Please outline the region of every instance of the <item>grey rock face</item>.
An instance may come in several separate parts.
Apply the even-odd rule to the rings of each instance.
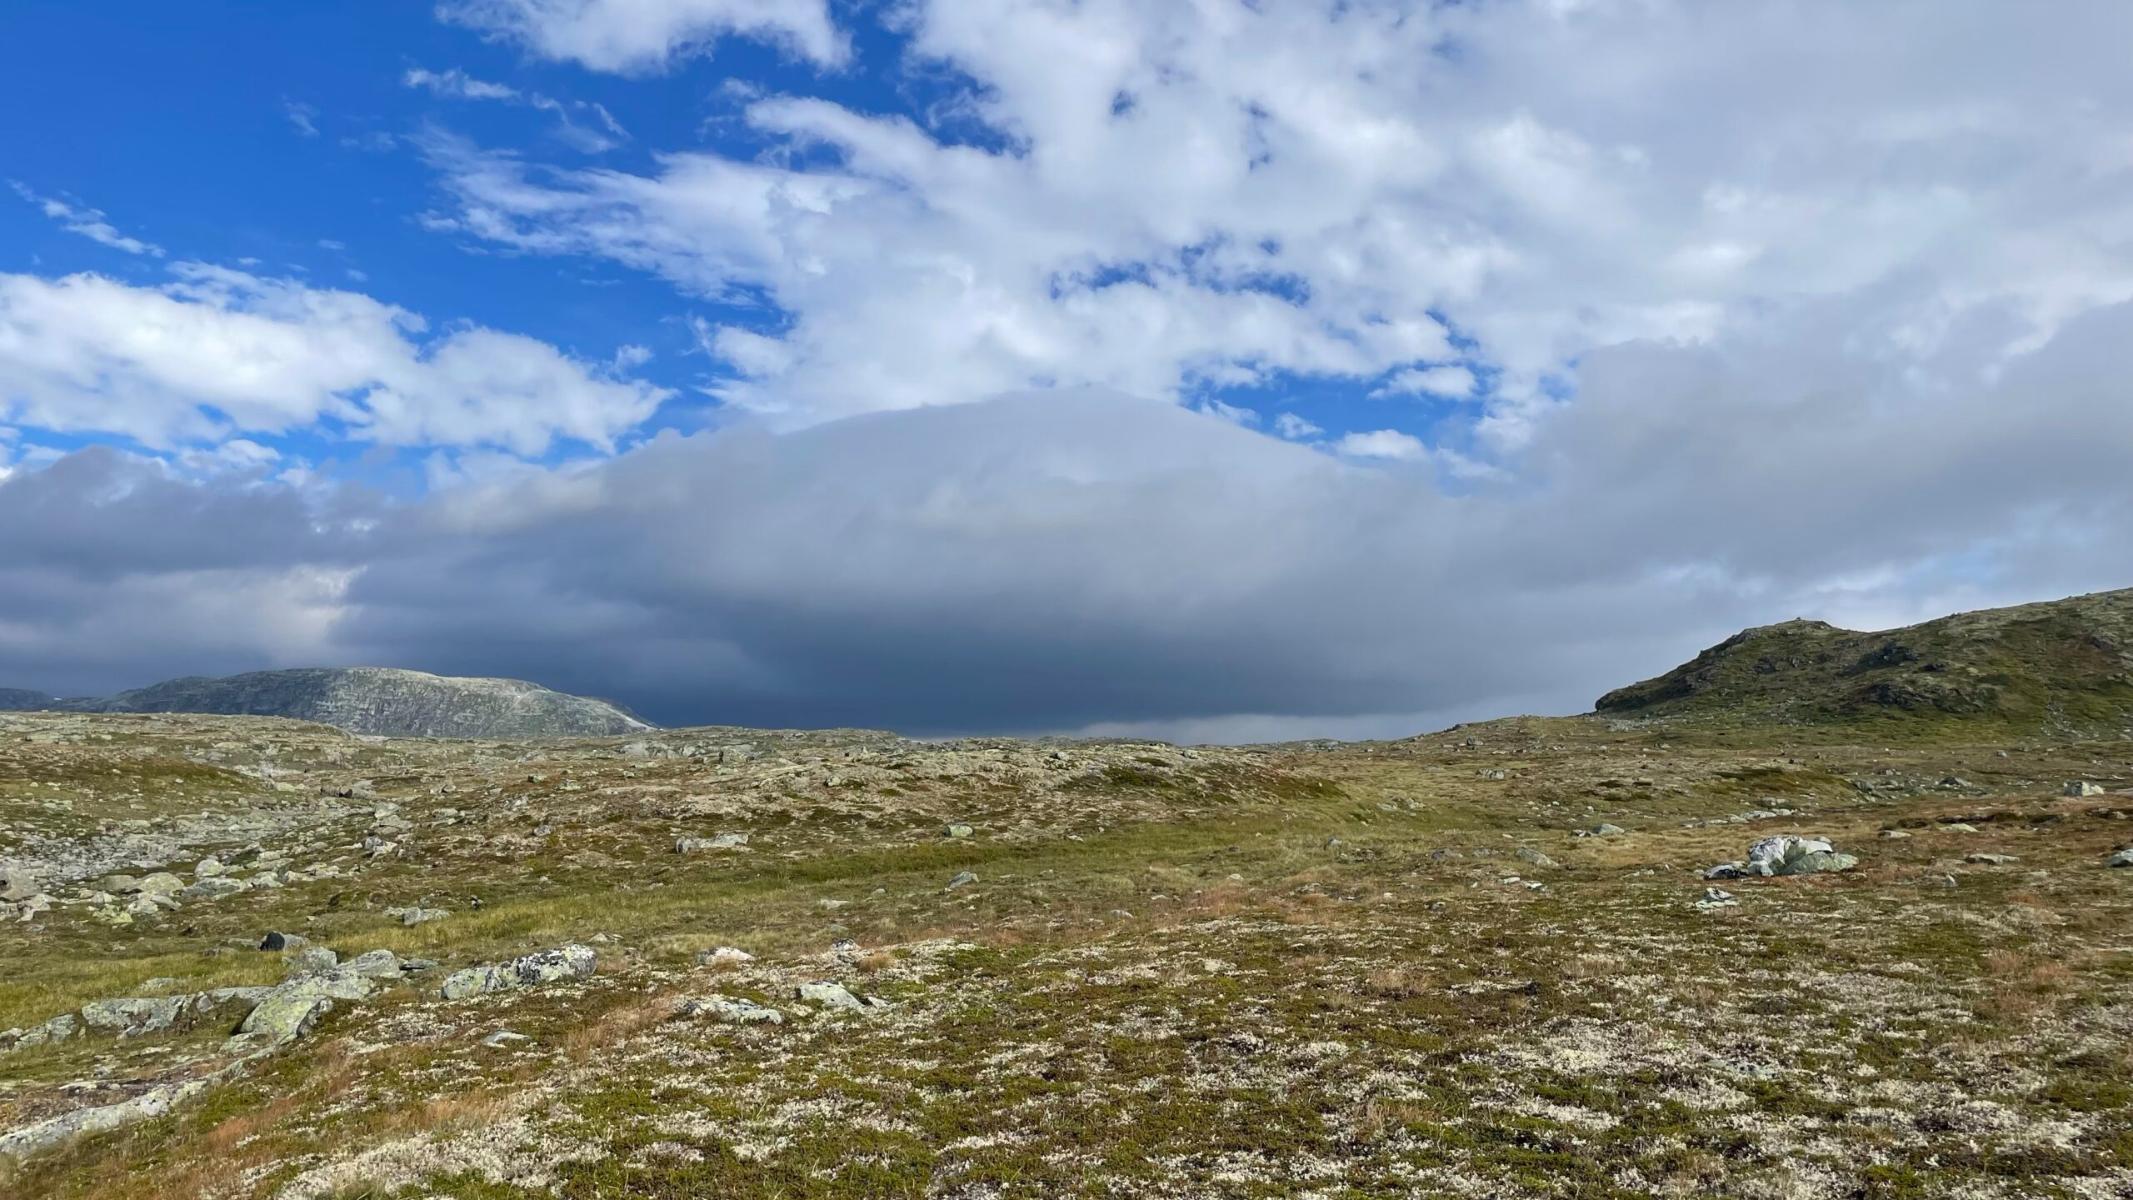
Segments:
[[[391,736],[489,738],[616,735],[649,730],[651,725],[608,702],[565,694],[518,680],[443,676],[391,668],[356,667],[266,671],[219,678],[186,677],[98,700],[66,701],[62,707],[80,711],[197,713],[286,717],[334,725],[354,733]]]

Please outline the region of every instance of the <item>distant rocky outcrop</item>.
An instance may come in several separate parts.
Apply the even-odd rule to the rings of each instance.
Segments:
[[[1744,630],[1663,675],[1609,692],[1595,703],[1598,713],[1619,716],[1691,716],[1804,725],[1868,722],[1925,729],[1951,721],[2064,732],[2118,733],[2133,725],[2133,588],[2034,604],[1964,613],[1884,632],[1853,632],[1818,621],[1796,620]]]
[[[394,668],[357,667],[262,671],[217,678],[185,677],[104,698],[59,700],[34,691],[0,690],[0,708],[101,712],[149,712],[271,716],[314,721],[370,735],[481,738],[618,735],[648,730],[654,727],[611,702],[562,693],[520,680],[442,676]]]

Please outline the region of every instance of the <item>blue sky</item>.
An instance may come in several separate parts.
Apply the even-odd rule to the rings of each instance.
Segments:
[[[1219,738],[1395,733],[1512,710],[1573,711],[1748,624],[1805,615],[1875,628],[1965,608],[2123,585],[2133,553],[2133,402],[2133,79],[2122,69],[2133,6],[2078,0],[2037,13],[1991,0],[1491,0],[1304,0],[1276,5],[1226,0],[445,0],[427,5],[21,3],[0,16],[0,685],[100,693],[176,674],[352,662],[513,676],[619,698],[663,721],[873,724],[924,732],[1082,730]]]
[[[776,332],[792,316],[760,289],[731,304],[599,257],[529,255],[427,224],[441,208],[437,146],[452,141],[548,165],[651,174],[661,153],[700,150],[741,159],[806,155],[750,126],[743,113],[751,98],[782,93],[820,98],[870,116],[911,118],[944,144],[1011,149],[1012,135],[971,116],[963,102],[981,86],[951,64],[923,59],[889,7],[840,8],[850,58],[828,69],[762,38],[728,37],[659,71],[618,74],[540,58],[519,42],[444,19],[426,5],[26,4],[11,8],[0,48],[0,90],[19,119],[5,149],[6,175],[19,194],[1,197],[0,266],[47,275],[94,272],[148,288],[162,285],[172,262],[201,261],[326,289],[357,291],[422,315],[434,329],[467,322],[527,335],[586,361],[609,361],[626,346],[651,352],[630,374],[672,390],[655,415],[628,431],[624,445],[666,428],[695,429],[732,416],[702,390],[733,370],[699,344],[692,321]],[[1454,399],[1422,393],[1372,397],[1404,367],[1431,365],[1422,361],[1361,374],[1266,369],[1250,383],[1184,379],[1165,392],[1179,401],[1246,408],[1266,426],[1286,412],[1314,427],[1310,441],[1387,428],[1462,445]],[[249,437],[331,475],[401,488],[422,486],[409,461],[435,448],[388,451],[339,439],[328,429]],[[56,200],[158,250],[148,255],[105,246],[39,214],[41,200]],[[120,431],[28,432],[29,445],[67,449],[100,441],[140,448]],[[1296,300],[1309,284],[1276,274],[1224,284]],[[1096,282],[1141,277],[1145,263],[1109,263]],[[534,459],[552,463],[587,451],[565,443]],[[510,88],[510,99],[470,98],[466,89]]]

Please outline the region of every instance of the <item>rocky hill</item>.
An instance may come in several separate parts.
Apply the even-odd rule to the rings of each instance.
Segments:
[[[1609,692],[1596,702],[1598,713],[1623,716],[1697,716],[1790,724],[1896,723],[1926,728],[1954,721],[2067,732],[2116,733],[2133,725],[2133,588],[2020,606],[1963,613],[1881,633],[1853,631],[1806,619],[1747,629],[1660,676]]]
[[[0,708],[104,712],[147,712],[274,716],[319,722],[362,734],[410,737],[501,738],[616,735],[648,730],[652,726],[610,702],[562,693],[519,680],[441,676],[403,669],[361,667],[300,669],[248,673],[218,678],[186,677],[100,699],[56,700],[31,691],[0,690]]]

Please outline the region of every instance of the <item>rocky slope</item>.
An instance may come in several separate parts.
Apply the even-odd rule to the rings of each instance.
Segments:
[[[1994,724],[2014,729],[2110,734],[2133,728],[2133,588],[2035,604],[1959,614],[1881,633],[1844,630],[1819,621],[1797,620],[1745,630],[1661,676],[1608,692],[1595,704],[1599,713],[1621,716],[1697,716],[1763,723],[1838,725],[1864,722],[1929,731],[1951,723]]]
[[[866,731],[670,730],[612,739],[364,739],[319,724],[189,714],[0,713],[0,1196],[59,1200],[718,1197],[787,1199],[1376,1196],[2026,1199],[2133,1196],[2132,756],[2125,741],[1751,743],[1600,717],[1502,720],[1392,743],[1250,750],[1062,740],[918,742]]]
[[[329,724],[354,733],[406,737],[500,738],[619,735],[649,730],[652,726],[607,701],[565,694],[519,680],[440,676],[403,669],[359,667],[263,671],[218,678],[191,677],[167,681],[107,698],[59,701],[28,691],[0,690],[0,708],[82,711],[276,716]]]

